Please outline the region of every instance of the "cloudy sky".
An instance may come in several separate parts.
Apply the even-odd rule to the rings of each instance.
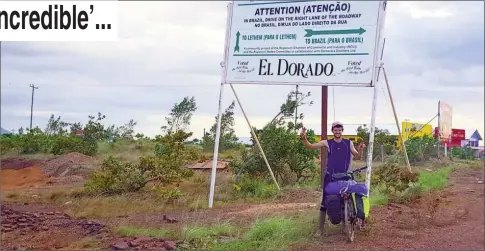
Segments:
[[[35,93],[35,104],[33,124],[44,128],[51,113],[69,122],[86,121],[89,114],[95,114],[99,111],[107,115],[106,124],[124,124],[132,118],[139,122],[135,130],[152,136],[160,132],[160,127],[173,104],[186,96],[195,96],[198,106],[190,127],[197,137],[201,136],[204,128],[210,128],[217,110],[227,2],[120,2],[120,42],[58,43],[1,42],[1,126],[9,130],[29,126],[31,89],[29,83],[40,87]],[[466,128],[468,137],[476,128],[484,137],[484,2],[395,2],[388,2],[385,36],[386,42],[384,58],[399,118],[425,124],[436,115],[439,99],[453,106],[453,128]],[[329,88],[329,121],[336,119],[348,124],[365,124],[370,122],[372,99],[372,88]],[[278,112],[279,107],[292,87],[272,86],[239,86],[234,87],[253,125],[259,128]],[[305,115],[304,126],[320,131],[321,87],[299,87],[302,92],[312,91],[313,106],[299,108]],[[377,126],[396,132],[391,106],[383,86],[378,84]],[[249,129],[238,106],[236,112],[236,134],[241,137],[249,136]],[[224,97],[224,108],[235,98],[227,85]],[[347,126],[348,133],[352,133],[356,126]]]

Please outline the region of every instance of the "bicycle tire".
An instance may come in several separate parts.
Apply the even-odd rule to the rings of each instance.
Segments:
[[[351,199],[345,199],[344,202],[344,226],[345,232],[347,236],[347,241],[349,242],[353,242],[355,237],[355,221],[352,221],[351,223],[351,210],[353,210],[353,204]]]

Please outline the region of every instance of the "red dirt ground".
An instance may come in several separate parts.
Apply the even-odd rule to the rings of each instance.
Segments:
[[[483,183],[484,169],[477,169],[462,168],[452,173],[449,186],[445,190],[427,195],[412,205],[393,205],[373,209],[371,213],[373,218],[365,232],[357,233],[355,242],[350,244],[345,242],[345,236],[335,228],[326,235],[307,244],[294,245],[291,250],[329,250],[333,249],[358,250],[484,250],[484,188]],[[151,225],[159,228],[164,227],[164,215],[132,215],[119,219],[110,219],[101,223],[89,222],[84,219],[75,219],[61,213],[52,213],[55,209],[43,205],[29,204],[9,204],[7,212],[2,204],[2,228],[11,230],[2,234],[2,249],[11,248],[50,249],[69,248],[69,243],[90,236],[99,239],[106,248],[116,248],[111,245],[117,245],[126,248],[136,248],[130,245],[137,245],[137,249],[171,249],[174,243],[168,240],[152,239],[133,240],[113,237],[102,224],[112,225],[108,221],[121,221],[136,225]],[[284,202],[278,204],[250,205],[238,205],[224,208],[194,212],[182,212],[166,215],[179,220],[179,224],[186,224],[190,222],[209,222],[234,219],[249,222],[259,215],[275,215],[313,209],[317,215],[316,204],[320,195],[302,190],[294,190],[283,197]],[[37,215],[45,220],[38,222]],[[6,214],[8,218],[10,223],[4,221]],[[2,184],[4,171],[2,169]],[[18,220],[23,217],[28,220]],[[91,232],[92,228],[99,230]]]
[[[373,223],[369,225],[369,232],[357,233],[354,243],[346,243],[345,236],[336,230],[319,239],[316,243],[294,246],[291,250],[333,250],[337,249],[352,250],[484,250],[484,186],[481,182],[484,178],[484,170],[463,168],[456,171],[451,175],[450,184],[445,190],[427,195],[418,202],[412,205],[393,205],[386,208],[377,208],[372,210]]]
[[[29,188],[47,184],[47,178],[42,171],[40,167],[32,166],[33,167],[28,167],[20,169],[3,169],[2,167],[1,174],[1,187],[2,191],[13,190],[23,188]]]

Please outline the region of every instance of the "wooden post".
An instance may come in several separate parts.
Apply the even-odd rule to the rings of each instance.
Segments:
[[[327,126],[328,120],[327,122],[328,114],[328,86],[322,86],[322,104],[321,109],[322,107],[321,114],[321,140],[327,140]],[[321,150],[320,160],[321,176],[321,180],[322,194],[324,191],[324,180],[326,172],[327,164],[327,153],[328,151],[326,147],[322,147]],[[324,230],[325,221],[326,217],[326,212],[319,211],[319,225],[317,234],[322,234]],[[321,197],[323,198],[323,193]]]

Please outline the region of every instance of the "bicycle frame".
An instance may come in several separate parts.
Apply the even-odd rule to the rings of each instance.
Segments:
[[[342,207],[343,211],[343,219],[344,231],[347,234],[349,242],[353,242],[355,235],[355,226],[358,220],[356,216],[356,209],[353,201],[351,197],[351,193],[347,193],[350,183],[348,181],[347,185],[340,190],[340,194],[343,199]],[[359,173],[368,168],[365,166],[349,172],[342,174],[338,174],[334,175],[336,179],[351,181],[355,181],[354,173]]]

